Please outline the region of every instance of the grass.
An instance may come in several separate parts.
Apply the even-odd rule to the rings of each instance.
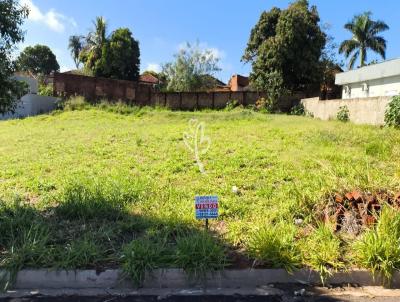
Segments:
[[[397,250],[389,253],[393,264],[371,257],[373,249],[385,244],[379,226],[365,233],[365,237],[350,241],[321,227],[315,210],[321,207],[334,192],[344,192],[355,189],[372,192],[382,189],[399,192],[400,163],[397,145],[400,135],[397,130],[330,121],[326,122],[296,116],[268,115],[243,109],[227,111],[175,112],[159,109],[125,107],[120,104],[113,106],[101,104],[94,108],[77,100],[69,110],[25,119],[0,122],[0,201],[0,266],[13,271],[23,268],[47,267],[68,269],[89,268],[99,269],[121,267],[138,283],[142,282],[145,271],[160,267],[180,267],[199,277],[209,269],[236,266],[235,253],[265,267],[283,267],[289,269],[308,265],[325,273],[339,268],[357,266],[390,272],[399,268],[400,256]],[[192,154],[185,147],[183,136],[192,117],[206,122],[206,135],[212,139],[211,149],[201,157],[207,173],[200,174]],[[194,195],[217,194],[220,200],[220,218],[210,224],[211,232],[204,235],[202,222],[194,220]],[[238,186],[240,194],[232,192],[232,186]],[[305,221],[300,225],[293,223],[297,218]],[[386,255],[388,247],[379,250]]]

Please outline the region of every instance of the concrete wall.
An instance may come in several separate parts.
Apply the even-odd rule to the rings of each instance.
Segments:
[[[15,113],[8,113],[4,115],[0,115],[0,120],[3,120],[15,118],[21,118],[30,116],[34,116],[40,114],[49,112],[56,109],[57,103],[57,99],[52,97],[41,96],[34,94],[28,94],[23,96],[19,102],[18,101],[17,107]]]
[[[389,96],[400,95],[400,75],[396,76],[377,79],[362,82],[352,83],[347,84],[343,86],[342,97],[344,99],[362,98],[369,97]]]
[[[316,118],[323,120],[336,119],[337,113],[341,106],[347,106],[349,110],[350,120],[351,121],[357,124],[361,124],[384,125],[384,117],[387,106],[393,97],[371,97],[369,98],[342,99],[332,100],[319,100],[319,98],[314,98],[304,99],[301,101],[307,112],[311,113]]]

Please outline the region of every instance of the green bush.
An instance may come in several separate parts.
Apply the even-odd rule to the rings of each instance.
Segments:
[[[230,111],[234,109],[239,106],[239,104],[238,100],[229,100],[226,104],[225,110],[228,111]]]
[[[301,103],[300,103],[297,105],[292,107],[290,113],[290,115],[304,116],[306,115],[306,111],[304,105]]]
[[[337,120],[344,122],[348,122],[350,118],[349,111],[348,107],[346,106],[342,106],[338,108],[340,109],[339,110],[337,114]]]
[[[385,124],[388,126],[399,128],[400,126],[400,96],[397,96],[392,99],[387,108],[385,114]]]
[[[261,98],[256,101],[256,105],[255,106],[256,110],[262,112],[267,113],[271,113],[274,111],[275,107],[275,103],[271,99]]]
[[[48,85],[42,84],[38,86],[38,94],[42,96],[53,96],[53,85],[49,84]]]

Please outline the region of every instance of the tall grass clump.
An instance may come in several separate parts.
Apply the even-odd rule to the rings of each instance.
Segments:
[[[320,273],[323,284],[327,277],[332,276],[332,271],[336,271],[344,266],[341,260],[342,255],[341,252],[341,240],[333,233],[332,228],[328,225],[321,225],[314,230],[310,235],[299,242],[299,245],[302,252],[303,262],[313,269]]]
[[[269,225],[254,231],[250,236],[248,243],[248,248],[249,254],[263,265],[274,268],[285,268],[288,272],[300,266],[301,261],[300,257],[300,253],[296,245],[295,238],[297,231],[296,226],[282,222],[275,225]]]
[[[146,238],[141,239],[137,239],[123,246],[121,260],[123,272],[128,276],[129,276],[136,286],[141,286],[144,281],[146,273],[150,273],[155,269],[163,267],[166,262],[168,262],[165,245],[163,243],[151,241]]]
[[[364,268],[371,270],[373,274],[378,273],[384,278],[384,282],[390,282],[394,272],[400,268],[400,212],[397,210],[389,206],[385,206],[380,215],[379,221],[375,227],[367,231],[359,240],[354,243],[353,247],[355,263]]]
[[[72,97],[66,100],[63,105],[64,110],[69,110],[71,111],[80,110],[86,109],[91,106],[90,105],[85,99],[83,96],[74,96],[76,97]]]
[[[176,239],[176,246],[175,263],[179,268],[183,268],[188,275],[193,278],[200,279],[205,278],[207,274],[224,269],[227,263],[224,247],[214,238],[207,232],[202,231],[194,232],[194,231],[178,235]]]

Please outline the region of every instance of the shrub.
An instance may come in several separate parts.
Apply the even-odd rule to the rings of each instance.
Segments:
[[[393,98],[389,104],[387,110],[386,108],[385,116],[384,121],[385,119],[385,124],[388,126],[399,128],[400,126],[400,96],[397,96]]]
[[[291,108],[290,115],[304,116],[306,115],[306,111],[304,105],[301,103],[299,103],[299,104]]]
[[[378,222],[375,228],[368,230],[354,245],[354,258],[357,265],[369,269],[374,273],[377,272],[383,276],[385,282],[390,281],[395,270],[400,269],[400,212],[386,205],[382,211]]]
[[[53,85],[49,84],[50,85],[40,84],[38,88],[38,94],[42,96],[53,96]]]
[[[256,105],[255,106],[256,110],[262,112],[267,113],[271,113],[274,111],[275,105],[275,104],[272,100],[264,98],[261,98],[256,101]]]
[[[238,100],[229,100],[226,105],[225,109],[226,111],[230,111],[234,109],[239,106],[239,104]]]
[[[295,243],[296,227],[290,224],[281,223],[273,226],[270,225],[254,232],[249,239],[249,244],[248,248],[250,255],[259,261],[273,268],[285,268],[288,272],[300,266],[300,259],[298,250]]]
[[[339,110],[337,114],[337,120],[344,122],[348,122],[350,118],[349,114],[349,110],[347,106],[342,106],[338,108],[340,109]]]

